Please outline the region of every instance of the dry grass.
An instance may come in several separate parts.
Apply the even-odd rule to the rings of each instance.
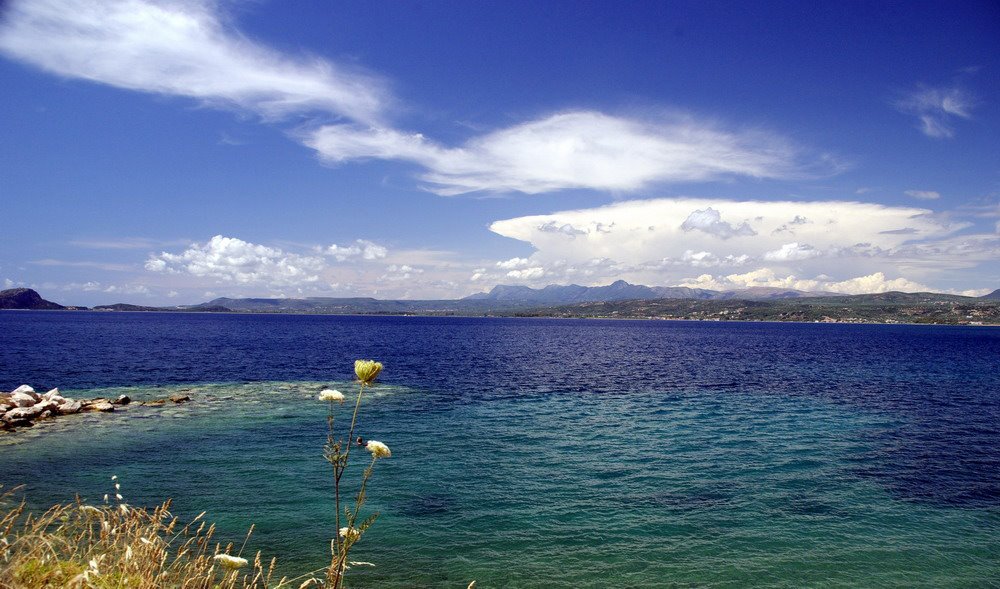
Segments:
[[[243,547],[213,542],[215,526],[203,520],[204,513],[183,525],[171,514],[169,501],[151,510],[130,507],[122,503],[97,506],[74,503],[56,505],[41,514],[29,513],[23,501],[16,501],[11,491],[0,494],[0,589],[39,589],[43,588],[142,589],[165,588],[203,589],[290,589],[317,584],[309,574],[295,579],[272,580],[275,559],[264,565],[259,553],[244,562],[240,557]],[[233,555],[237,560],[215,558],[223,554]]]

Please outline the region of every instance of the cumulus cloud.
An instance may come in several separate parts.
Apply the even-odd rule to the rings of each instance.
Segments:
[[[895,106],[900,111],[917,117],[920,130],[926,135],[933,138],[950,138],[954,136],[954,123],[956,119],[970,119],[977,101],[971,94],[959,87],[920,87],[896,102]]]
[[[805,260],[821,256],[822,252],[807,244],[802,244],[795,242],[784,244],[776,250],[770,251],[764,254],[764,260],[780,262],[797,261]]]
[[[726,130],[688,116],[654,120],[623,118],[592,111],[572,111],[557,113],[472,138],[460,147],[445,147],[418,134],[406,133],[390,128],[342,124],[321,126],[305,135],[302,140],[330,163],[369,158],[402,160],[416,163],[427,169],[421,176],[430,191],[443,195],[456,195],[474,192],[519,192],[533,194],[576,188],[631,192],[656,183],[713,180],[736,176],[763,178],[787,177],[804,174],[801,151],[782,137],[764,132]],[[828,161],[823,164],[825,173],[834,168]]]
[[[728,222],[722,221],[720,212],[710,207],[702,210],[695,210],[681,223],[681,228],[685,231],[699,230],[722,239],[726,239],[736,236],[752,236],[757,234],[749,225],[747,221],[743,221],[735,226]]]
[[[779,276],[772,269],[762,268],[747,273],[722,276],[714,276],[707,274],[681,281],[680,286],[718,290],[729,290],[764,287],[771,288],[782,288],[814,292],[826,292],[842,294],[856,294],[877,293],[893,291],[912,292],[924,292],[933,290],[928,286],[902,278],[888,279],[884,273],[878,272],[845,280],[837,281],[824,277],[812,279],[800,279],[793,275]]]
[[[908,190],[903,193],[914,198],[922,200],[935,200],[940,198],[940,193],[935,191],[921,190]]]
[[[691,268],[716,268],[733,271],[755,263],[781,275],[808,276],[831,274],[841,281],[860,275],[904,276],[919,266],[918,278],[933,270],[955,267],[960,251],[970,264],[994,254],[995,248],[987,238],[951,237],[969,225],[925,209],[845,201],[792,202],[736,201],[723,199],[675,198],[625,201],[590,209],[571,210],[500,220],[490,225],[494,233],[529,243],[536,250],[529,256],[517,259],[518,269],[541,268],[547,282],[579,280],[588,284],[603,284],[619,278],[642,284],[672,284],[691,276]],[[586,231],[572,237],[540,228],[566,225]],[[795,240],[788,239],[789,233],[775,231],[781,227],[794,228]],[[593,230],[599,225],[615,228],[610,233]],[[596,267],[588,264],[594,259],[606,260]],[[486,280],[492,273],[483,271],[479,280]],[[508,277],[524,279],[524,273]]]
[[[374,242],[362,239],[358,239],[352,244],[348,246],[339,246],[335,244],[331,245],[324,250],[325,254],[333,257],[339,261],[344,261],[353,259],[370,260],[382,259],[386,257],[388,253],[387,248]]]
[[[286,253],[280,249],[247,242],[237,238],[216,235],[207,242],[193,244],[180,254],[164,252],[150,257],[145,264],[146,269],[153,272],[182,273],[240,284],[262,284],[274,286],[292,286],[304,283],[316,282],[325,265],[321,257]]]
[[[294,113],[321,111],[372,124],[380,121],[389,96],[382,82],[375,76],[318,58],[288,57],[251,40],[226,26],[225,18],[217,12],[220,3],[208,0],[111,0],[96,2],[88,0],[13,0],[6,9],[0,36],[0,51],[13,58],[65,77],[79,78],[131,90],[185,97],[237,107],[271,119]]]

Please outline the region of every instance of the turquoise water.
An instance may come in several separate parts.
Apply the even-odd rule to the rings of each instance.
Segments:
[[[559,588],[604,587],[1000,587],[1000,400],[1000,330],[908,327],[464,320],[442,319],[62,314],[0,316],[0,386],[11,389],[24,380],[78,397],[129,395],[141,401],[186,392],[192,403],[62,418],[0,438],[0,484],[24,484],[27,498],[36,506],[80,496],[99,503],[117,474],[127,503],[146,506],[173,497],[175,514],[191,516],[205,510],[220,526],[220,539],[240,542],[251,524],[257,525],[248,549],[279,557],[280,572],[294,575],[324,566],[334,529],[331,483],[321,449],[326,436],[326,405],[314,399],[321,388],[356,391],[348,380],[355,355],[387,362],[380,384],[365,395],[359,434],[389,444],[394,456],[377,464],[367,507],[382,514],[352,555],[377,566],[351,570],[354,587],[466,587]]]
[[[816,400],[772,401],[751,395],[723,396],[694,391],[601,397],[534,395],[521,399],[464,404],[446,409],[433,407],[434,392],[382,385],[363,403],[361,433],[388,443],[394,456],[378,464],[369,507],[383,514],[354,554],[377,567],[354,570],[356,587],[454,587],[476,578],[480,587],[663,587],[820,586],[975,587],[1000,582],[999,514],[995,509],[946,508],[897,499],[875,481],[854,474],[881,434],[902,424],[885,414],[852,411]],[[46,423],[1,441],[7,467],[27,471],[45,463],[56,467],[24,476],[32,487],[73,489],[93,502],[110,489],[110,474],[118,475],[128,502],[146,504],[170,495],[179,514],[207,510],[231,540],[256,523],[252,548],[280,557],[283,574],[321,567],[333,526],[330,484],[319,450],[325,437],[325,405],[314,400],[316,392],[329,384],[350,392],[350,382],[267,383],[73,390],[79,396],[128,394],[141,400],[183,391],[193,396],[193,403],[162,408],[134,407],[115,415],[91,415]]]

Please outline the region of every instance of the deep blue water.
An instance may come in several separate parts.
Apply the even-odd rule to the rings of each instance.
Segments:
[[[391,445],[394,457],[379,465],[370,501],[383,514],[359,548],[359,556],[379,566],[356,574],[356,585],[458,587],[478,578],[480,587],[817,586],[975,587],[1000,585],[1000,328],[754,323],[55,312],[0,312],[0,390],[26,383],[82,397],[125,390],[139,399],[190,389],[195,402],[162,410],[135,408],[121,414],[65,418],[0,438],[0,484],[26,484],[30,499],[41,502],[107,493],[109,474],[119,474],[131,501],[142,504],[173,496],[180,511],[207,511],[235,536],[256,521],[256,546],[294,568],[322,566],[332,520],[320,446],[325,436],[324,407],[312,399],[326,385],[350,393],[353,359],[374,357],[387,365],[378,387],[363,406],[362,431]]]

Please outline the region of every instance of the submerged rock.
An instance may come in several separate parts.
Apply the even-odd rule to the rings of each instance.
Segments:
[[[191,401],[191,396],[184,394],[174,394],[169,397],[169,400],[177,404]]]
[[[127,405],[131,403],[131,398],[126,395],[120,395],[118,398],[111,402],[112,404],[119,405]]]
[[[92,403],[85,408],[89,411],[106,412],[112,412],[115,410],[115,406],[105,400],[99,401],[101,402]]]

